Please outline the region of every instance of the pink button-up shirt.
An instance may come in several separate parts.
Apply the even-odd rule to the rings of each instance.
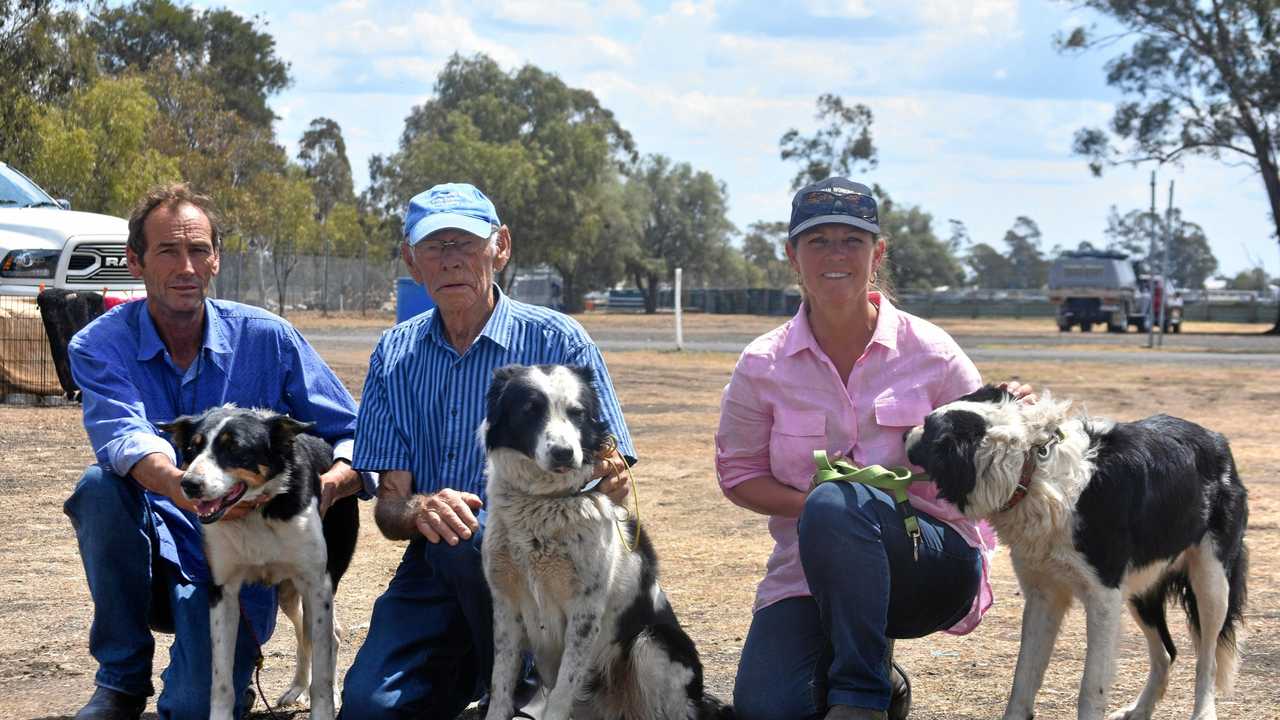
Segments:
[[[791,487],[807,492],[814,470],[812,451],[821,448],[832,454],[840,452],[858,465],[908,466],[902,433],[921,422],[931,410],[981,387],[978,370],[949,335],[933,324],[899,310],[877,293],[870,293],[871,301],[880,307],[876,327],[868,347],[845,382],[813,336],[804,306],[789,322],[753,341],[743,352],[723,395],[719,429],[716,436],[716,466],[721,487],[726,490],[756,477],[769,476]],[[912,505],[953,527],[969,544],[983,552],[983,577],[971,613],[947,631],[957,635],[970,632],[993,602],[987,569],[996,538],[988,525],[967,520],[953,505],[937,497],[936,485],[915,482],[908,490]],[[768,527],[776,543],[756,595],[755,610],[787,598],[810,595],[799,556],[797,522],[793,517],[770,516]]]

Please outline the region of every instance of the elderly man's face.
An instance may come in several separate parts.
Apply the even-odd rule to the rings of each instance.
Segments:
[[[446,314],[464,312],[473,308],[488,308],[495,274],[505,266],[510,257],[510,237],[505,225],[488,238],[481,238],[458,229],[448,228],[432,233],[416,245],[410,246],[406,243],[402,249],[405,260],[413,277],[427,289],[437,307]]]

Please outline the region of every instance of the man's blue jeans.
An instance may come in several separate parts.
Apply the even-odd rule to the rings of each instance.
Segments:
[[[485,514],[479,514],[480,530],[454,546],[430,543],[421,537],[411,541],[386,591],[375,603],[367,636],[344,680],[340,718],[344,720],[389,720],[403,718],[454,718],[488,686],[492,669],[492,609],[490,593],[484,577],[480,552]]]
[[[159,583],[162,590],[153,597],[167,600],[172,612],[175,639],[171,648],[169,665],[161,676],[165,685],[156,705],[160,718],[208,718],[211,678],[211,659],[208,585],[187,583],[170,563],[159,556],[153,520],[140,487],[132,478],[123,478],[96,465],[88,468],[63,507],[75,530],[95,610],[89,638],[90,652],[99,665],[94,684],[133,695],[146,697],[154,692],[151,680],[154,642],[149,622],[161,608],[152,608],[153,584]],[[237,699],[243,697],[258,653],[253,632],[242,618],[237,645],[234,678]],[[245,710],[237,705],[237,717]]]
[[[797,720],[821,717],[828,706],[838,704],[881,710],[888,708],[891,688],[886,669],[888,638],[918,638],[949,627],[968,614],[981,579],[981,555],[949,526],[917,510],[923,537],[916,562],[902,519],[889,495],[857,483],[827,482],[810,492],[799,522],[799,550],[812,597],[793,597],[761,609],[754,614],[740,661],[734,690],[735,711],[741,720]]]

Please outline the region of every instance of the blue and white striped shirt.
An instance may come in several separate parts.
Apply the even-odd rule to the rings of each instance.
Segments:
[[[623,455],[634,459],[635,451],[602,355],[582,326],[572,318],[552,310],[511,300],[495,286],[496,307],[478,338],[461,356],[448,341],[435,308],[386,330],[372,354],[359,409],[353,465],[360,470],[406,470],[412,473],[414,493],[432,493],[448,487],[484,497],[484,452],[475,434],[486,413],[485,398],[494,369],[507,365],[563,364],[593,367],[604,417]]]

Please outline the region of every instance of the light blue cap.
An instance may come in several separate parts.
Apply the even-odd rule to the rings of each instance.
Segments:
[[[439,230],[450,228],[462,230],[482,238],[487,238],[494,228],[501,225],[494,205],[485,195],[472,185],[464,183],[447,183],[437,185],[411,199],[405,217],[404,229],[405,239],[412,246],[427,236]]]

